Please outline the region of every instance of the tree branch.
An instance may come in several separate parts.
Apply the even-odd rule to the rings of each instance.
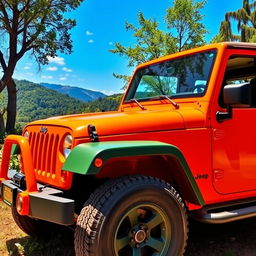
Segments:
[[[2,51],[0,51],[0,63],[4,72],[7,70],[7,66],[3,55]]]
[[[6,26],[7,30],[11,33],[12,33],[11,25],[9,21],[9,17],[5,7],[2,1],[0,3],[0,8],[3,14],[3,15],[2,19],[4,23]]]
[[[36,46],[32,44],[35,42],[33,41],[35,41],[42,31],[40,30],[38,30],[35,34],[31,36],[30,40],[27,41],[26,39],[27,37],[27,33],[22,36],[24,36],[23,39],[23,43],[21,48],[17,55],[17,59],[19,60],[26,52],[34,48]],[[46,15],[41,19],[41,23],[43,24],[45,19],[46,19]]]

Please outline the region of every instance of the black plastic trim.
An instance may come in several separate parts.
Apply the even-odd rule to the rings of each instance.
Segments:
[[[42,192],[40,193],[41,192],[37,193],[34,193],[30,194],[30,216],[40,219],[63,225],[72,225],[74,222],[74,200],[69,199],[56,196]]]
[[[49,187],[45,187],[41,184],[37,184],[40,192],[34,192],[29,194],[30,204],[30,211],[29,216],[33,218],[40,219],[62,225],[72,225],[74,222],[74,200],[62,197],[60,196],[64,193],[62,191],[54,188]],[[10,180],[6,180],[2,182],[1,191],[4,185],[11,188],[15,193],[13,193],[13,201],[15,204],[17,193],[25,192],[19,188]],[[15,207],[15,205],[10,205],[8,206]]]

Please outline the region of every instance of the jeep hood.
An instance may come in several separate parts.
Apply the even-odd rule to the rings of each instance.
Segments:
[[[36,125],[45,126],[50,125],[66,127],[72,129],[74,137],[83,137],[88,136],[87,128],[89,124],[94,125],[100,137],[102,136],[137,133],[143,132],[158,131],[168,130],[185,129],[184,120],[181,114],[177,111],[172,111],[150,111],[128,112],[118,112],[94,113],[75,115],[55,117],[43,120],[34,121],[27,126]]]

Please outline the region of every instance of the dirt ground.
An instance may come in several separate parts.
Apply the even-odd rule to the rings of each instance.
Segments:
[[[12,218],[10,208],[4,204],[5,203],[0,202],[0,256],[5,256],[9,255],[16,256],[74,256],[73,245],[73,238],[71,232],[67,231],[68,235],[61,234],[57,234],[50,236],[48,241],[43,241],[32,238],[23,233],[14,222]]]
[[[188,244],[185,256],[256,256],[256,218],[246,220],[227,224],[217,225],[209,225],[192,222],[190,225],[190,230]],[[73,245],[73,238],[71,234],[67,235],[59,234],[49,237],[49,241],[41,241],[29,237],[21,231],[14,223],[11,217],[10,209],[2,203],[0,203],[0,256],[8,256],[6,255],[20,256],[74,256]]]

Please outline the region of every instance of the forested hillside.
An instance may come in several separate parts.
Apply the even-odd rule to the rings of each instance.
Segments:
[[[40,85],[27,81],[16,81],[18,90],[17,97],[18,95],[17,110],[18,114],[17,117],[17,121],[23,125],[28,122],[35,120],[46,118],[51,116],[55,116],[67,114],[79,113],[84,112],[85,107],[85,103],[82,102],[66,95],[61,94],[57,92],[46,88]]]
[[[89,112],[102,112],[114,110],[117,110],[122,97],[122,94],[116,94],[114,95],[108,96],[104,98],[100,98],[97,100],[86,104],[85,107],[84,111],[88,113]]]
[[[53,116],[79,113],[88,112],[99,112],[104,111],[117,110],[119,103],[121,99],[122,95],[120,94],[104,97],[92,102],[86,103],[73,98],[66,95],[61,94],[53,90],[44,87],[38,84],[23,80],[22,81],[16,80],[18,93],[17,94],[18,98],[17,105],[17,122],[18,126],[23,126],[27,123],[36,120],[47,118]],[[0,110],[1,112],[4,105],[5,105],[3,101],[6,101],[6,91],[3,94],[4,97],[0,97]]]

